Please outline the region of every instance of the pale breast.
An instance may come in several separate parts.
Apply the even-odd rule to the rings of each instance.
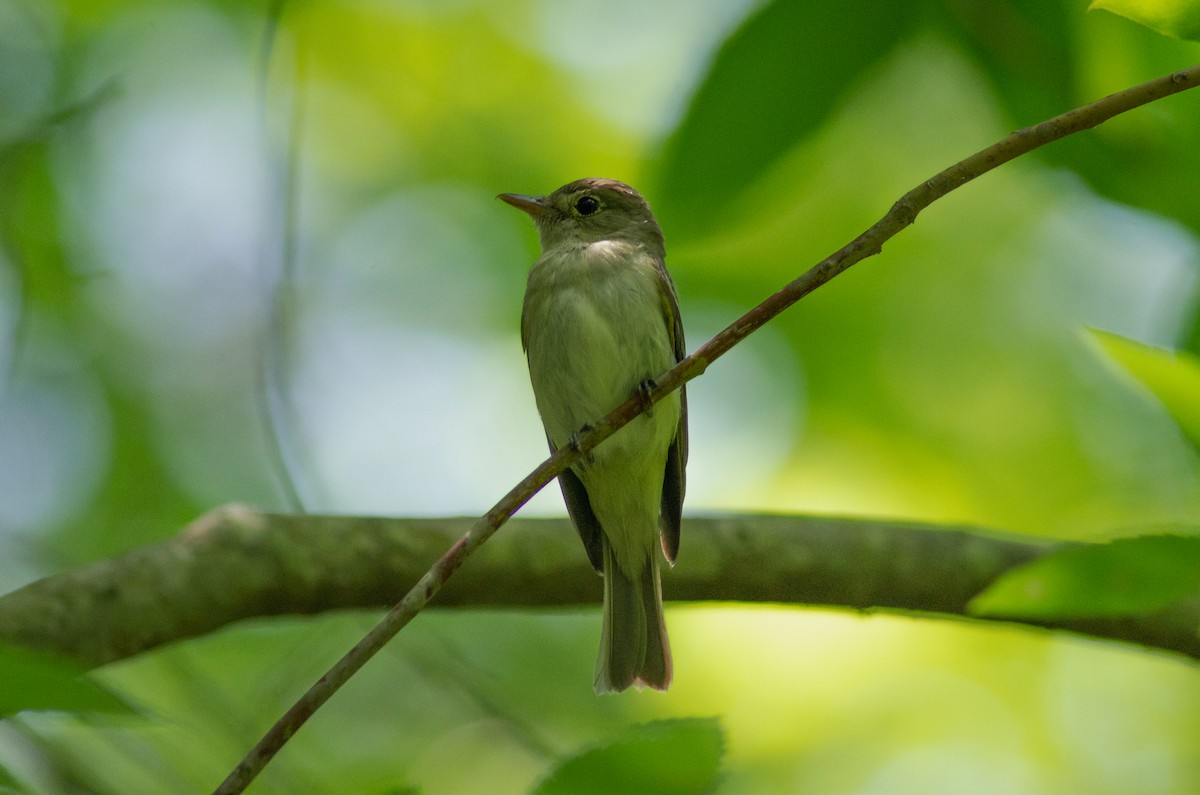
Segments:
[[[661,375],[675,362],[656,271],[650,256],[632,246],[607,242],[542,257],[530,272],[522,323],[535,398],[550,438],[560,445],[586,422],[597,420],[630,396],[641,381]]]

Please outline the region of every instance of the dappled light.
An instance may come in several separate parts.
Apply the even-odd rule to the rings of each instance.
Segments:
[[[480,516],[548,455],[521,344],[522,296],[538,238],[495,194],[541,194],[586,175],[617,178],[638,187],[661,223],[690,351],[880,218],[905,191],[1017,129],[1200,60],[1200,47],[1075,2],[868,4],[773,2],[285,2],[273,29],[267,4],[17,1],[0,7],[0,592],[175,535],[192,519],[228,502],[289,511],[292,489],[312,514]],[[1200,457],[1168,406],[1109,357],[1087,328],[1182,352],[1200,351],[1200,92],[1182,92],[1013,161],[936,203],[874,256],[802,300],[688,384],[690,455],[678,569],[689,567],[689,514],[810,513],[954,524],[1080,543],[1200,528]],[[567,760],[602,766],[635,724],[666,721],[635,737],[702,761],[711,732],[723,738],[714,792],[1179,794],[1200,791],[1200,671],[1184,659],[1032,628],[798,606],[666,605],[676,676],[669,692],[592,693],[596,606],[515,610],[438,609],[437,600],[299,731],[250,792],[554,792],[572,785]],[[376,621],[376,614],[259,618],[106,665],[90,676],[134,708],[119,717],[28,711],[0,722],[0,791],[53,794],[210,791],[281,713]],[[521,510],[531,516],[565,514],[554,483]]]

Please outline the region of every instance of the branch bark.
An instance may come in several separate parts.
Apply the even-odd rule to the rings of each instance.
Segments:
[[[93,565],[48,577],[0,598],[0,638],[62,653],[95,666],[119,660],[164,644],[207,633],[245,618],[363,608],[387,608],[474,522],[469,519],[397,519],[273,514],[229,505],[200,518],[174,538]],[[1062,545],[968,528],[828,517],[741,515],[686,518],[687,565],[664,573],[664,593],[670,601],[772,602],[964,616],[967,602],[1000,575]],[[438,595],[438,607],[489,608],[556,607],[599,603],[602,586],[583,556],[576,535],[565,519],[517,519]],[[1142,645],[1200,659],[1200,599],[1155,614],[1122,619],[1074,620],[1031,625]]]

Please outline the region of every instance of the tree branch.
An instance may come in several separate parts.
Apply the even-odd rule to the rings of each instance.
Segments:
[[[1137,107],[1196,86],[1200,79],[1200,64],[1122,91],[1015,133],[939,173],[904,195],[880,221],[731,324],[658,380],[656,389],[626,401],[580,436],[576,444],[560,448],[514,488],[441,556],[395,607],[280,718],[215,791],[216,795],[240,793],[296,730],[363,665],[416,616],[460,566],[477,549],[533,495],[558,474],[650,406],[701,373],[728,350],[797,301],[859,261],[880,252],[884,243],[912,222],[925,207],[959,187],[1002,164],[1042,146],[1091,127]]]
[[[101,665],[252,617],[385,607],[473,522],[468,519],[392,519],[271,514],[230,505],[200,518],[176,537],[100,563],[48,577],[0,598],[0,638]],[[960,527],[808,516],[743,516],[686,518],[687,565],[663,573],[667,600],[789,603],[964,616],[967,602],[1001,574],[1063,545]],[[497,608],[556,607],[599,603],[602,585],[582,555],[576,535],[565,519],[518,519],[438,596],[438,607]],[[1200,602],[1197,598],[1151,615],[1119,619],[1067,620],[1033,625],[1150,647],[1200,659]]]

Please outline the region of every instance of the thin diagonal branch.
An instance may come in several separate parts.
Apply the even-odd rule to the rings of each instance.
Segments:
[[[576,446],[563,446],[518,484],[445,553],[392,610],[285,713],[215,791],[215,795],[240,794],[298,728],[360,668],[418,614],[465,560],[528,500],[558,474],[654,403],[697,376],[736,344],[808,294],[863,259],[880,252],[884,243],[915,221],[918,214],[936,200],[1006,162],[1052,142],[1097,125],[1127,111],[1196,86],[1200,81],[1200,64],[1136,86],[1019,131],[936,174],[900,198],[880,221],[730,325],[657,380],[657,387],[647,395],[629,399],[579,437]]]

